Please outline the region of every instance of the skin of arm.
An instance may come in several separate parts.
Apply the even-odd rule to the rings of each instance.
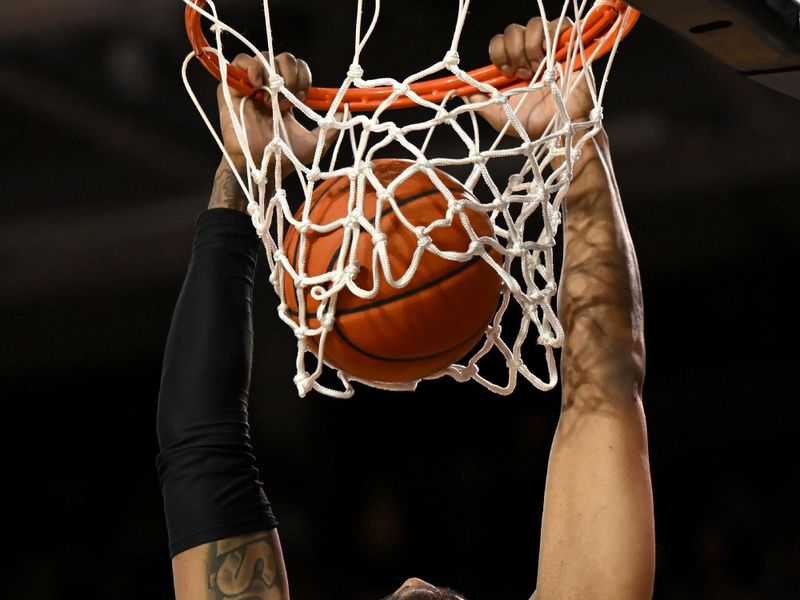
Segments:
[[[229,537],[191,548],[177,555],[171,560],[176,600],[289,600],[289,591],[285,565],[277,529]],[[224,208],[247,212],[247,199],[238,182],[233,167],[244,179],[247,163],[234,131],[230,113],[220,85],[217,95],[223,144],[234,166],[223,158],[216,172],[209,202],[208,209]],[[255,165],[260,165],[264,148],[271,139],[273,129],[271,107],[253,100],[247,103],[244,112],[249,145]],[[307,130],[291,113],[292,104],[281,98],[279,103],[291,148],[302,162],[309,162],[316,147],[319,130]],[[285,86],[302,101],[311,82],[311,75],[307,64],[287,52],[275,57],[276,70],[284,78]],[[241,54],[233,63],[247,72],[252,86],[261,87],[267,78],[261,62],[257,58]],[[231,88],[234,111],[238,116],[243,97]],[[282,165],[284,174],[291,173],[292,163],[285,159]],[[335,137],[336,130],[330,129],[325,149]]]
[[[582,158],[574,165],[573,180],[564,202],[564,255],[558,300],[559,314],[566,333],[561,362],[562,410],[550,454],[544,506],[537,588],[533,600],[646,600],[652,597],[655,562],[654,523],[646,428],[642,399],[645,363],[642,297],[638,266],[614,174],[606,134],[602,131],[583,148]],[[504,73],[530,77],[544,57],[542,20],[534,17],[526,26],[512,25],[490,42],[490,58]],[[547,90],[536,91],[516,113],[532,138],[536,139],[553,114],[554,106]],[[566,103],[572,119],[584,119],[592,106],[587,85],[577,86]],[[481,113],[499,131],[507,118],[500,107],[494,105]],[[523,97],[516,96],[508,102],[515,107]],[[486,100],[485,96],[475,95],[469,101]]]
[[[645,360],[642,299],[638,268],[614,176],[605,135],[601,132],[598,139],[588,145],[565,203],[565,248],[558,302],[566,337],[562,353],[562,411],[550,453],[543,519],[536,600],[567,598],[601,600],[645,600],[652,597],[655,564],[654,519],[645,418],[642,403]]]
[[[221,208],[227,208],[236,210],[247,213],[247,199],[236,177],[227,162],[223,161],[219,166],[215,174],[208,209]]]
[[[192,548],[175,556],[173,560],[173,573],[175,585],[176,600],[289,600],[288,582],[277,529],[227,538]]]

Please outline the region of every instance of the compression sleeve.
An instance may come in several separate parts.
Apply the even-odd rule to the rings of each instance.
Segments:
[[[157,459],[169,539],[171,557],[196,545],[244,533],[275,528],[277,524],[261,484],[250,440],[247,409],[253,346],[252,305],[253,278],[259,241],[246,214],[222,208],[207,210],[199,216],[190,265],[174,312],[165,350],[157,416],[157,428],[160,450]]]

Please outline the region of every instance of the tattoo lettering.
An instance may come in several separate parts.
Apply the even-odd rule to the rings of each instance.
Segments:
[[[280,600],[282,596],[277,563],[272,538],[262,533],[257,533],[218,541],[209,545],[208,574],[209,600]]]

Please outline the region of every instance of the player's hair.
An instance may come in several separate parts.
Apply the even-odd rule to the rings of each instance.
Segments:
[[[406,591],[402,593],[402,600],[466,600],[463,595],[450,588],[436,587],[434,591],[427,587],[423,589]],[[397,600],[400,595],[395,592],[383,598],[382,600]]]

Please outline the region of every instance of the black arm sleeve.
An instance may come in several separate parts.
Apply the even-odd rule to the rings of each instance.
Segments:
[[[252,303],[253,278],[259,241],[247,215],[231,209],[212,209],[200,214],[189,268],[175,310],[166,346],[159,399],[157,428],[160,450],[157,461],[172,556],[191,547],[239,534],[274,528],[277,524],[262,488],[250,441],[247,409],[253,348]]]

